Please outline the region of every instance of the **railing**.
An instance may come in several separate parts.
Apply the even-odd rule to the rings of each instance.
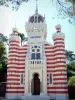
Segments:
[[[45,61],[43,60],[27,60],[27,65],[34,65],[35,66],[36,65],[37,66],[45,64]]]

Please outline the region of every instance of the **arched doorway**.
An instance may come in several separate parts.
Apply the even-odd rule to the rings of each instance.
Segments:
[[[33,76],[32,82],[31,83],[31,87],[32,95],[40,95],[40,81],[38,73],[34,73]]]

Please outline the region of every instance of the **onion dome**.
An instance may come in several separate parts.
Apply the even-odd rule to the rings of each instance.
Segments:
[[[39,0],[36,0],[36,8],[34,16],[33,14],[29,19],[29,23],[43,23],[45,20],[45,15],[44,17],[40,14],[38,14],[38,6],[37,1]]]
[[[37,15],[35,14],[31,16],[29,20],[30,23],[38,23],[42,22],[43,23],[45,18],[41,15],[39,14]]]

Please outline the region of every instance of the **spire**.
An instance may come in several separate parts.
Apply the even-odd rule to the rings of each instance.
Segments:
[[[38,0],[36,0],[36,9],[35,13],[38,14],[38,2],[37,4]]]

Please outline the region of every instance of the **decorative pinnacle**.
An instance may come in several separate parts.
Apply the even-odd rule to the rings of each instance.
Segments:
[[[16,33],[18,33],[18,29],[17,28],[13,28],[13,32]]]
[[[61,25],[56,25],[56,27],[55,27],[57,32],[61,32]]]
[[[38,0],[36,0],[36,9],[35,13],[38,14],[38,2],[37,4]]]

